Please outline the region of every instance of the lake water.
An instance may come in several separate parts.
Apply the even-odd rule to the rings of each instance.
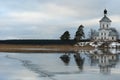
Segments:
[[[80,51],[76,53],[36,53],[9,53],[1,52],[0,55],[0,80],[119,80],[120,78],[120,70],[119,51],[117,50],[103,50],[105,51],[98,50],[95,50],[91,51]]]

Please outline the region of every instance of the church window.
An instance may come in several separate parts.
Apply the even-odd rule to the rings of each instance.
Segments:
[[[107,27],[108,29],[108,25],[107,23]]]
[[[114,40],[114,37],[112,37],[112,40]]]
[[[106,35],[106,33],[103,34]]]
[[[104,25],[103,23],[103,27],[104,29]]]
[[[96,39],[96,38],[97,37],[93,38]]]
[[[103,33],[100,34],[103,35]]]
[[[106,39],[106,37],[103,38]]]
[[[112,59],[114,59],[114,56],[112,56]]]
[[[101,37],[101,40],[103,40],[103,37]]]

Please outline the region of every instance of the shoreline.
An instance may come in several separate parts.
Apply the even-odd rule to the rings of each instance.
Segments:
[[[67,45],[22,45],[8,44],[0,44],[0,52],[18,52],[23,53],[21,52],[30,53],[56,53],[54,52],[60,53],[64,53],[62,52],[68,53],[66,52],[74,53],[80,50],[94,50],[94,47],[88,46],[81,47],[77,46]]]

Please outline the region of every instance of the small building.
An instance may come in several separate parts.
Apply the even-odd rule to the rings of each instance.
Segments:
[[[84,39],[86,40],[81,40],[75,45],[82,46],[86,46],[90,44],[90,40],[88,39]]]

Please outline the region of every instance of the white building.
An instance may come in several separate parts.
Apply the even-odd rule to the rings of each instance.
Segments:
[[[111,26],[111,22],[112,22],[107,16],[107,11],[105,8],[104,13],[104,17],[99,21],[100,25],[100,27],[98,31],[94,33],[93,38],[93,40],[98,41],[116,41],[118,38],[118,33],[116,29],[114,28],[109,27]]]

